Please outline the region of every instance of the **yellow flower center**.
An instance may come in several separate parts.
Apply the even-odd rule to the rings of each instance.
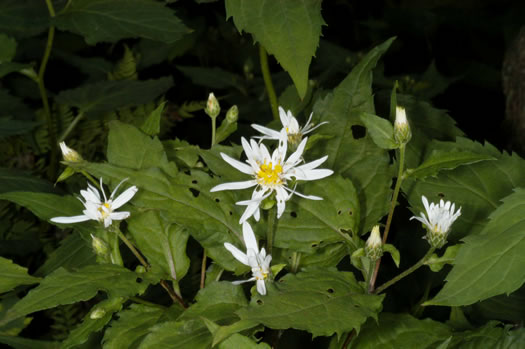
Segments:
[[[105,219],[111,212],[111,207],[109,203],[105,202],[105,203],[101,205],[98,209],[102,217],[100,218]],[[103,209],[106,208],[107,210]]]
[[[259,280],[264,280],[268,278],[269,273],[267,272],[265,272],[261,270],[262,278],[261,278],[258,276],[256,276],[256,279]]]
[[[259,184],[268,185],[275,185],[282,184],[282,179],[279,177],[283,170],[280,164],[273,165],[271,161],[267,164],[266,162],[260,166],[260,170],[257,173],[257,179]]]

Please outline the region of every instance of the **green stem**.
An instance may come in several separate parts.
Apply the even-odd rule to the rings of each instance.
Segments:
[[[212,130],[211,147],[213,147],[215,145],[216,141],[216,121],[217,117],[211,117],[212,123]]]
[[[259,45],[259,52],[261,69],[263,76],[264,81],[271,107],[273,116],[275,120],[279,120],[277,97],[275,91],[271,78],[268,62],[268,58],[267,53],[265,49],[262,45]]]
[[[399,149],[399,164],[398,173],[389,212],[382,240],[383,244],[385,244],[387,240],[388,235],[391,225],[395,208],[397,204],[397,201],[403,179],[404,164],[405,158],[405,143]],[[381,261],[381,258],[377,260],[373,274],[369,284],[369,291],[371,294],[374,290],[374,287],[377,277]]]
[[[377,294],[380,293],[389,287],[396,283],[402,279],[415,271],[423,265],[430,257],[435,250],[436,249],[435,247],[431,247],[427,252],[418,262],[408,269],[403,272],[392,279],[388,281],[379,287],[373,292]]]
[[[72,131],[76,126],[81,119],[82,119],[84,115],[83,113],[79,113],[67,128],[61,135],[58,140],[58,144],[59,143],[65,140],[66,138]]]
[[[203,252],[203,256],[201,266],[201,274],[200,285],[200,289],[203,289],[205,286],[205,280],[206,268],[206,264],[207,256],[206,249],[204,249]]]
[[[277,209],[275,204],[269,211],[268,209],[267,230],[267,236],[266,245],[267,253],[270,254],[272,253],[273,241],[276,225],[276,221]]]
[[[79,171],[93,184],[100,190],[101,189],[100,186],[99,182],[98,182],[88,173],[84,170]]]
[[[45,50],[39,69],[37,82],[43,105],[47,124],[51,152],[50,165],[48,171],[49,178],[54,179],[56,176],[58,165],[57,138],[56,131],[56,121],[50,109],[46,89],[44,83],[44,78],[45,72],[50,55],[53,44],[55,31],[54,25],[50,25],[48,32],[48,36]],[[51,0],[46,0],[49,14],[52,18],[56,15]]]
[[[121,255],[119,247],[119,241],[117,236],[112,234],[109,234],[105,236],[107,236],[107,240],[110,246],[111,250],[110,256],[112,264],[116,264],[122,266],[124,265]]]
[[[300,252],[293,252],[292,257],[292,259],[291,272],[295,274],[298,271],[300,263],[301,257],[302,256]]]
[[[117,226],[114,226],[114,229],[117,233],[120,238],[127,246],[132,252],[144,267],[147,269],[149,268],[149,265],[142,256],[139,252],[120,230]]]

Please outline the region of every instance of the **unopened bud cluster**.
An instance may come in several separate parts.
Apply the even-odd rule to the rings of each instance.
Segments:
[[[412,136],[410,127],[407,120],[405,108],[398,106],[396,108],[396,116],[394,124],[394,138],[397,143],[401,144],[405,144],[409,142]]]
[[[380,229],[379,225],[374,226],[370,235],[366,242],[365,250],[365,254],[370,260],[375,261],[379,259],[383,254],[383,250],[382,241],[380,233]]]

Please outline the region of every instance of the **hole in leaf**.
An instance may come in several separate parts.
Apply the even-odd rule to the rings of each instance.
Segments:
[[[285,280],[281,279],[277,282],[282,283],[284,283],[284,281]]]
[[[184,170],[183,173],[187,175],[190,175],[192,173],[188,170]]]
[[[342,211],[340,210],[336,213],[339,215],[343,214],[342,213]]]
[[[297,213],[294,211],[293,211],[290,213],[291,217],[296,218],[297,217]]]
[[[351,217],[353,215],[353,211],[350,209],[348,212],[348,213]]]
[[[220,199],[219,198],[215,198],[215,202],[219,203],[220,201]]]
[[[262,305],[263,303],[263,301],[259,299],[255,302],[259,305]]]
[[[351,126],[352,135],[354,139],[358,139],[363,138],[366,136],[366,128],[362,126],[358,125],[355,125]]]
[[[316,243],[314,243],[310,246],[313,248],[319,247],[318,246],[318,244]]]
[[[445,194],[443,193],[439,193],[437,194],[440,198],[444,198],[445,196]]]
[[[330,294],[333,294],[334,293],[334,289],[330,288],[328,290],[327,288],[327,292]]]
[[[195,198],[197,198],[199,196],[200,192],[199,190],[191,188],[189,188],[190,191]]]
[[[193,185],[194,184],[198,184],[198,181],[196,180],[192,180]]]
[[[229,215],[232,216],[233,214],[233,212],[231,211],[229,211]]]
[[[143,282],[143,279],[141,278],[137,278],[136,282],[137,280],[137,284],[138,282],[139,284]]]

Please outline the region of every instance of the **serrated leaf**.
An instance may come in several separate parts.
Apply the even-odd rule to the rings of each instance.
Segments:
[[[139,249],[146,257],[148,261],[152,266],[154,270],[162,271],[166,279],[171,278],[178,281],[182,279],[186,274],[190,265],[190,261],[186,253],[186,246],[189,236],[185,229],[181,227],[171,223],[160,215],[159,212],[152,211],[148,211],[141,214],[133,215],[127,220],[129,233],[131,234]]]
[[[61,91],[56,97],[57,102],[71,106],[78,107],[80,112],[88,115],[99,116],[99,114],[117,109],[123,107],[136,106],[150,102],[168,90],[173,85],[173,81],[171,77],[165,77],[158,79],[153,79],[141,81],[130,81],[126,80],[118,81],[106,81],[89,84],[85,84],[80,87],[69,90]]]
[[[42,280],[39,286],[33,289],[21,300],[12,308],[8,312],[4,318],[0,320],[0,324],[37,311],[54,307],[59,305],[70,304],[80,301],[85,301],[95,296],[98,291],[103,291],[114,297],[119,297],[132,296],[143,292],[148,287],[146,282],[138,283],[137,279],[141,278],[140,274],[136,273],[117,265],[103,264],[105,265],[94,265],[85,267],[75,272],[71,272],[64,269],[60,268]]]
[[[159,324],[151,328],[150,332],[138,347],[138,349],[161,348],[194,349],[209,349],[212,341],[211,334],[201,320],[189,320],[187,321],[172,321]]]
[[[0,258],[0,293],[7,292],[13,289],[17,286],[22,285],[28,285],[40,282],[40,279],[29,275],[28,276],[27,269],[16,264],[14,264],[11,260],[1,257]]]
[[[351,343],[350,348],[368,349],[383,348],[395,349],[399,348],[410,349],[417,349],[434,348],[437,343],[445,340],[452,335],[451,329],[447,326],[439,322],[429,319],[419,320],[407,314],[400,314],[382,313],[377,323],[373,321],[369,321],[363,327],[360,333]]]
[[[487,347],[488,348],[495,348],[504,349],[501,347],[495,345],[500,340],[506,338],[512,338],[508,330],[501,327],[497,321],[492,321],[479,328],[478,328],[461,332],[455,332],[450,344],[446,349],[475,349]]]
[[[493,319],[504,321],[514,322],[516,323],[525,320],[525,314],[522,309],[525,309],[525,289],[523,287],[509,295],[501,295],[493,297],[470,306],[468,310],[470,316],[476,319],[488,320]]]
[[[362,324],[369,318],[376,318],[377,314],[381,309],[382,296],[366,294],[358,284],[352,273],[338,271],[334,268],[312,268],[295,274],[288,274],[273,285],[269,284],[268,294],[264,296],[257,295],[253,297],[250,305],[237,311],[242,320],[251,320],[259,322],[272,329],[286,329],[291,328],[308,331],[314,336],[329,336],[335,333],[339,335],[354,329],[358,332]]]
[[[175,11],[154,1],[138,0],[76,0],[54,18],[54,23],[59,29],[73,32],[83,36],[90,46],[100,42],[116,42],[125,38],[145,38],[168,43],[174,43],[190,30],[175,16]]]
[[[518,289],[525,281],[525,259],[522,252],[525,248],[525,219],[523,215],[525,207],[525,189],[517,189],[514,193],[505,198],[502,205],[497,208],[490,216],[490,220],[481,233],[466,237],[456,257],[455,265],[447,276],[445,287],[431,300],[424,303],[427,305],[444,305],[453,306],[468,305],[487,298],[504,293],[508,294]]]
[[[287,207],[285,212],[279,220],[275,236],[274,246],[285,249],[291,249],[298,252],[314,253],[319,245],[328,244],[345,241],[342,231],[349,230],[356,234],[360,220],[360,209],[356,191],[351,181],[340,176],[333,175],[327,178],[309,183],[305,183],[298,191],[303,192],[307,195],[315,195],[323,197],[322,201],[309,200],[297,197],[287,202]]]
[[[274,55],[277,60],[290,75],[298,91],[300,97],[304,98],[308,85],[308,71],[311,60],[318,46],[321,33],[321,27],[325,24],[321,14],[321,2],[316,0],[294,1],[279,0],[275,1],[226,0],[226,7],[227,20],[231,16],[239,32],[245,31],[253,35],[254,41],[260,42],[269,53]]]
[[[464,236],[479,233],[487,223],[487,218],[500,204],[500,200],[510,194],[515,187],[525,187],[525,161],[515,154],[500,153],[496,148],[487,143],[483,145],[467,139],[458,137],[453,146],[462,150],[491,156],[497,159],[493,161],[484,161],[458,167],[452,170],[439,172],[436,177],[428,177],[423,180],[415,180],[408,178],[402,183],[402,190],[405,194],[415,214],[424,211],[420,196],[425,195],[430,202],[437,202],[441,199],[454,202],[457,208],[463,207],[461,215],[452,227],[448,240],[453,242]]]
[[[147,306],[135,304],[132,304],[129,309],[126,309],[118,313],[119,319],[111,323],[111,326],[105,332],[103,340],[103,347],[106,349],[111,349],[132,348],[134,343],[135,343],[149,332],[149,328],[153,326],[164,314],[164,310]]]
[[[363,112],[375,114],[374,102],[372,91],[372,71],[381,57],[389,47],[394,39],[390,39],[371,50],[342,82],[334,90],[332,94],[323,99],[317,101],[314,107],[314,115],[320,115],[320,120],[330,122],[322,128],[323,134],[333,136],[315,148],[311,149],[312,157],[328,155],[328,159],[324,166],[332,169],[337,173],[352,180],[358,194],[361,210],[359,229],[360,233],[365,233],[385,215],[388,211],[393,173],[388,152],[376,146],[369,135],[359,135],[360,130],[366,132],[359,117]]]
[[[363,122],[374,142],[377,146],[383,149],[397,149],[399,146],[394,139],[394,129],[391,123],[387,120],[372,114],[366,113],[362,113],[360,116],[361,121]]]
[[[221,349],[239,348],[248,349],[272,349],[267,343],[262,342],[258,343],[247,337],[237,333],[231,336],[223,342],[219,344],[218,348]]]
[[[413,169],[406,169],[407,176],[414,177],[414,178],[423,179],[429,176],[435,176],[440,170],[451,170],[459,166],[466,165],[488,160],[496,160],[496,158],[487,154],[479,154],[468,151],[463,151],[459,149],[446,151],[436,149],[429,155],[421,165]]]
[[[68,349],[76,347],[86,342],[92,333],[100,331],[112,318],[112,314],[120,310],[125,299],[120,297],[115,298],[111,298],[101,302],[94,306],[90,312],[84,318],[81,324],[80,324],[70,332],[68,337],[61,345],[61,349]],[[98,316],[93,316],[93,311],[103,311],[103,314]]]
[[[0,13],[0,32],[3,32],[16,38],[24,38],[34,36],[46,30],[49,25],[49,18],[47,9],[44,2],[29,0],[2,0],[2,10]]]

